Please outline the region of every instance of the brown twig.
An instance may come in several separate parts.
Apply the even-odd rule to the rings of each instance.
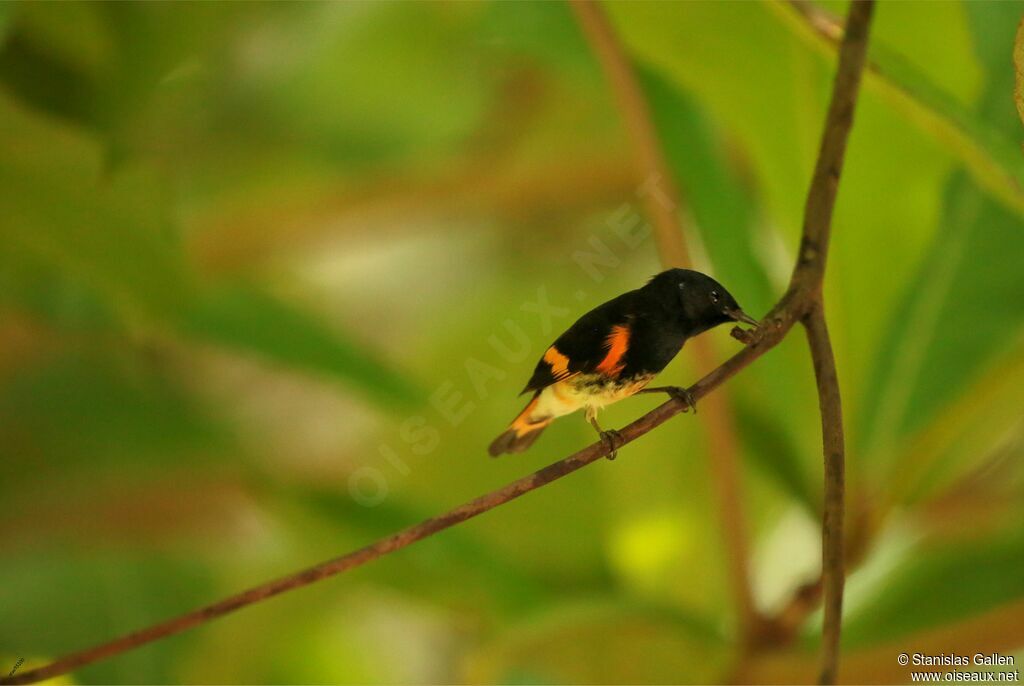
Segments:
[[[579,23],[601,65],[623,118],[634,151],[637,181],[646,188],[642,200],[653,227],[658,252],[663,268],[690,267],[693,263],[685,242],[680,212],[682,195],[666,160],[646,98],[632,65],[607,17],[598,4],[592,0],[573,0],[572,5]],[[716,502],[726,550],[733,598],[744,645],[750,645],[757,640],[765,623],[753,601],[749,576],[749,555],[742,493],[740,461],[734,416],[730,400],[726,394],[718,394],[703,405],[701,414],[709,441],[710,470],[715,488]],[[699,337],[689,343],[698,374],[715,367],[715,355],[709,340]]]
[[[797,321],[803,321],[807,327],[822,396],[823,421],[834,422],[824,429],[827,459],[825,463],[826,511],[842,514],[841,446],[843,441],[834,424],[839,419],[838,390],[830,347],[816,319],[822,317],[821,290],[833,206],[863,63],[872,8],[870,1],[852,3],[816,171],[809,191],[801,250],[790,286],[754,335],[738,335],[748,346],[702,378],[689,389],[695,399],[702,398],[779,343]],[[250,589],[207,606],[85,650],[66,655],[46,665],[0,679],[0,684],[30,683],[57,676],[194,627],[257,602],[347,571],[481,514],[569,474],[607,455],[607,447],[603,440],[501,488],[346,555]],[[842,598],[841,529],[825,527],[823,534],[826,597]],[[671,399],[620,430],[624,444],[630,443],[684,410],[683,403]],[[822,677],[835,676],[839,627],[838,604],[833,602],[831,613],[826,611],[825,638],[834,642],[832,647],[825,646]]]
[[[814,367],[822,426],[824,465],[824,503],[822,525],[822,581],[824,596],[824,613],[820,683],[835,684],[838,660],[844,581],[845,577],[843,524],[844,520],[845,470],[845,453],[841,402],[834,358],[822,306],[819,301],[803,320]]]
[[[806,279],[804,287],[810,296],[809,307],[803,318],[816,377],[822,423],[824,463],[824,505],[822,535],[822,574],[824,598],[824,616],[820,683],[833,684],[837,676],[844,578],[843,549],[843,525],[845,485],[845,451],[840,393],[834,358],[825,320],[822,288],[831,232],[831,223],[838,186],[867,52],[868,36],[873,10],[873,0],[864,0],[851,5],[841,46],[834,87],[805,210],[802,242],[792,281],[798,285]]]

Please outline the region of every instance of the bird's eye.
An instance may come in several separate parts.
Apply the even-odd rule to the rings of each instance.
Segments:
[[[713,303],[717,304],[719,300],[719,293],[716,291],[712,291],[710,294],[710,298]]]

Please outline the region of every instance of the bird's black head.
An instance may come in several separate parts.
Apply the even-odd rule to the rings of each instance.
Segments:
[[[730,321],[737,321],[757,326],[758,322],[742,311],[735,299],[723,286],[709,276],[696,271],[684,269],[671,269],[654,276],[646,286],[669,311],[678,312],[681,320],[689,335],[693,335]]]

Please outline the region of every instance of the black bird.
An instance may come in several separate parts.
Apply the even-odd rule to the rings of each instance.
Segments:
[[[489,447],[490,456],[522,452],[531,446],[545,428],[558,417],[584,408],[587,420],[608,444],[613,459],[619,437],[616,431],[602,431],[596,420],[597,411],[604,406],[640,392],[665,392],[688,403],[695,410],[693,399],[685,389],[677,387],[644,388],[676,355],[688,339],[725,322],[738,321],[757,326],[758,322],[742,311],[733,296],[715,280],[702,273],[685,269],[670,269],[655,276],[643,287],[623,294],[595,308],[581,317],[547,349],[522,393],[533,392],[532,399],[506,430]]]

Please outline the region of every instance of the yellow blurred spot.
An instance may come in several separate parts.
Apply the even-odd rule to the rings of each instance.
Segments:
[[[656,591],[670,581],[681,560],[694,542],[692,522],[680,512],[658,512],[639,515],[617,524],[611,534],[609,542],[610,565],[626,582],[643,590]]]

